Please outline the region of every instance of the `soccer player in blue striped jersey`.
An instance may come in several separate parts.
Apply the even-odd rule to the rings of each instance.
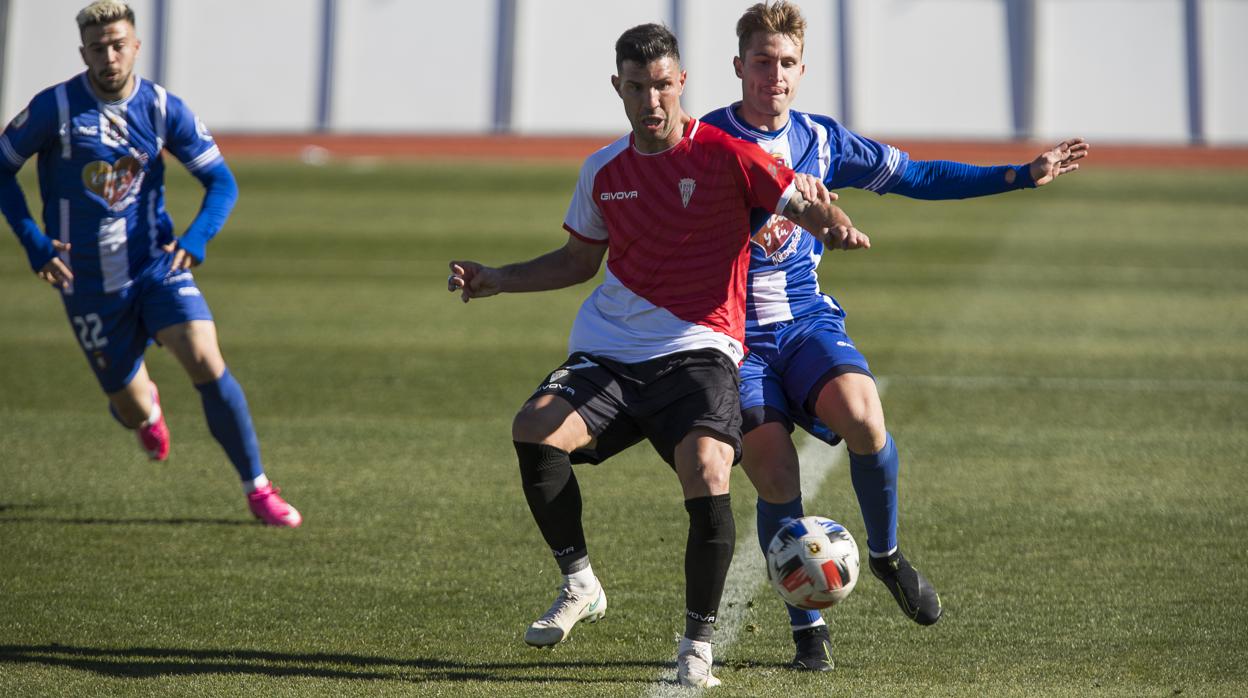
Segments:
[[[936,623],[943,610],[936,589],[901,555],[897,536],[899,451],[887,431],[879,394],[866,360],[845,331],[845,313],[833,297],[820,291],[816,272],[824,247],[814,236],[787,220],[758,210],[754,217],[747,303],[746,340],[749,353],[742,366],[743,467],[758,491],[757,516],[759,541],[764,551],[775,532],[789,519],[803,516],[798,458],[790,435],[795,424],[833,445],[844,439],[849,453],[851,478],[867,530],[870,569],[890,590],[903,612],[921,625]],[[850,187],[923,199],[960,199],[1040,186],[1077,169],[1089,146],[1079,138],[1064,141],[1026,165],[979,167],[948,161],[915,161],[900,149],[854,134],[828,116],[800,112],[790,108],[805,70],[802,60],[805,22],[798,8],[784,1],[754,4],[738,21],[739,53],[733,64],[742,84],[742,101],[705,115],[704,121],[742,139],[753,141],[786,166],[813,177],[830,189]],[[793,668],[825,671],[833,668],[829,632],[819,612],[787,608],[797,650]]]
[[[77,14],[85,72],[39,93],[0,135],[0,209],[25,249],[33,272],[59,290],[72,329],[109,402],[109,410],[122,425],[135,431],[142,448],[154,461],[167,458],[170,441],[156,386],[149,377],[142,356],[153,339],[174,353],[200,393],[208,426],[240,475],[251,512],[268,525],[295,527],[301,523],[301,514],[282,499],[262,468],[258,443],[244,393],[222,359],[213,318],[190,270],[204,260],[206,244],[221,229],[237,198],[237,185],[210,133],[180,99],[133,72],[140,46],[133,11],[120,0],[97,0]],[[170,151],[206,189],[200,212],[181,236],[175,239],[173,221],[164,208],[164,150]],[[36,155],[44,229],[33,218],[15,176],[27,159]]]

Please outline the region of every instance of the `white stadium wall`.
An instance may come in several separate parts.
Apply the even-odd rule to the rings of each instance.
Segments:
[[[315,123],[321,24],[316,13],[307,11],[312,4],[306,0],[214,0],[210,2],[175,0],[169,4],[168,37],[168,63],[164,80],[167,88],[182,97],[212,130],[298,131],[311,129]]]
[[[336,129],[355,132],[401,132],[406,131],[481,132],[492,128],[497,20],[494,0],[457,0],[444,6],[454,8],[441,18],[430,17],[430,3],[405,0],[350,0],[336,3],[333,45],[331,123]]]
[[[614,42],[623,30],[640,23],[668,20],[669,0],[630,0],[626,2],[587,2],[583,0],[538,0],[518,3],[513,95],[514,105],[513,127],[517,132],[538,134],[622,132],[619,124],[627,125],[619,100],[613,92],[609,79],[614,72]]]
[[[1204,67],[1204,99],[1207,138],[1211,143],[1228,142],[1248,143],[1248,34],[1248,0],[1207,0],[1202,4],[1201,43],[1201,60]]]
[[[1039,5],[1038,29],[1040,62],[1037,97],[1037,130],[1042,137],[1060,137],[1065,134],[1077,134],[1095,141],[1116,140],[1147,142],[1180,140],[1187,134],[1186,79],[1183,14],[1183,3],[1170,0],[1086,0],[1044,2]]]
[[[736,54],[735,20],[751,0],[459,0],[453,3],[417,0],[133,0],[144,45],[138,69],[180,95],[218,132],[260,132],[606,134],[623,132],[627,124],[608,80],[614,69],[613,41],[627,26],[648,21],[664,22],[678,31],[689,77],[685,106],[695,116],[741,97],[730,59]],[[808,18],[805,76],[798,108],[835,115],[862,133],[883,137],[983,139],[1080,135],[1103,142],[1248,144],[1248,41],[1248,0],[797,0]],[[87,0],[0,0],[0,120],[16,115],[34,93],[81,70],[74,15]]]
[[[851,124],[864,131],[900,136],[928,136],[936,134],[953,137],[1002,139],[1012,136],[1009,62],[1004,3],[997,0],[943,0],[939,2],[918,2],[914,0],[858,0],[851,5],[848,31],[853,66]]]

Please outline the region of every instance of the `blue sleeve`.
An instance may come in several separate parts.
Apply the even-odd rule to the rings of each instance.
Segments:
[[[850,131],[829,117],[814,115],[802,115],[802,119],[807,121],[816,135],[821,129],[826,135],[826,145],[820,143],[810,151],[825,153],[820,157],[826,161],[825,183],[829,189],[858,188],[882,194],[888,191],[899,179],[909,163],[908,154],[893,146],[873,140]],[[810,169],[796,168],[800,171],[811,171]]]
[[[191,171],[204,186],[206,191],[198,214],[178,241],[179,246],[190,254],[198,263],[202,263],[205,258],[207,244],[223,227],[238,198],[238,187],[230,169],[223,160],[219,160],[213,167]]]
[[[25,250],[32,270],[37,272],[57,255],[49,237],[45,235],[31,215],[24,196],[14,173],[5,168],[0,168],[0,209]]]
[[[174,95],[168,94],[167,127],[168,136],[166,147],[192,174],[214,167],[223,160],[217,144],[205,125],[186,105],[182,100]]]
[[[25,197],[15,176],[28,158],[43,149],[56,130],[56,113],[53,96],[49,90],[33,98],[28,107],[18,114],[0,135],[0,209],[26,252],[32,270],[38,271],[57,255],[50,239],[44,234],[30,213]]]
[[[984,167],[949,161],[934,160],[930,161],[911,161],[899,180],[887,191],[912,198],[931,200],[961,199],[996,194],[1019,189],[1036,187],[1028,165],[1008,165]],[[1014,173],[1011,181],[1007,181],[1010,172]]]

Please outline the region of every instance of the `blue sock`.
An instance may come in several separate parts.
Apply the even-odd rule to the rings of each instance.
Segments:
[[[789,521],[803,516],[803,507],[800,495],[792,501],[780,504],[769,503],[760,498],[757,501],[756,519],[758,537],[764,556],[773,537]],[[816,611],[808,611],[786,605],[792,627],[805,627],[821,621],[821,615]]]
[[[257,437],[243,390],[227,368],[221,377],[210,383],[195,386],[200,393],[207,422],[210,432],[223,448],[243,481],[250,481],[263,474]]]
[[[883,449],[874,455],[861,455],[849,451],[851,481],[858,499],[868,537],[868,549],[876,555],[886,553],[897,546],[897,523],[898,501],[897,489],[899,462],[897,450],[890,433]]]

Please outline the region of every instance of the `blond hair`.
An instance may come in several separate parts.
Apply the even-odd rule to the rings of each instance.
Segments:
[[[737,24],[736,31],[739,38],[739,54],[744,57],[746,47],[753,35],[757,33],[785,35],[792,39],[800,51],[804,48],[804,36],[806,22],[798,7],[784,0],[777,0],[773,2],[761,2],[752,6],[742,15]]]
[[[124,20],[132,25],[136,24],[133,10],[125,3],[120,0],[96,0],[76,14],[76,19],[80,33],[90,26],[101,26]]]

